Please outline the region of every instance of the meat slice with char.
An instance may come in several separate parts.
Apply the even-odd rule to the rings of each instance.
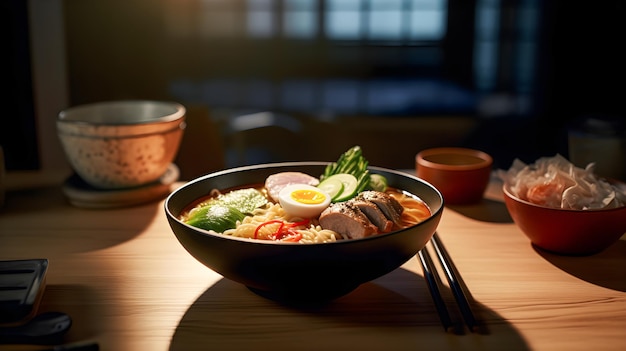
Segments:
[[[346,238],[355,239],[366,237],[377,233],[378,229],[358,207],[350,202],[341,202],[333,204],[323,211],[319,218],[320,226],[325,229],[333,230]]]
[[[363,199],[357,198],[348,201],[360,209],[373,224],[377,226],[379,232],[384,233],[391,231],[394,223],[388,218],[385,215],[375,203]]]
[[[377,205],[384,215],[395,224],[400,225],[401,223],[401,215],[404,210],[403,206],[394,198],[390,195],[384,192],[374,191],[364,191],[359,194],[355,199],[369,201]]]

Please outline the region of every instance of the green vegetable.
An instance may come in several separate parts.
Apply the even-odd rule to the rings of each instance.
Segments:
[[[218,197],[214,201],[234,207],[244,213],[251,213],[255,209],[264,205],[267,203],[267,198],[259,191],[253,188],[246,188],[232,191]]]
[[[192,211],[186,221],[187,224],[207,230],[214,230],[215,232],[222,233],[226,230],[235,228],[237,220],[243,220],[246,214],[250,214],[253,210],[266,204],[268,200],[262,193],[253,188],[246,188],[232,191],[206,202]]]
[[[383,192],[386,191],[388,185],[387,180],[385,177],[379,174],[371,174],[370,177],[370,182],[369,187],[373,190],[379,191]]]
[[[219,233],[223,233],[225,230],[235,228],[236,222],[242,220],[246,216],[242,212],[235,208],[224,204],[216,203],[211,205],[205,206],[197,210],[187,219],[187,223],[193,226],[207,230],[212,230]]]
[[[352,174],[357,180],[356,190],[351,197],[346,197],[344,201],[367,189],[380,189],[382,184],[385,184],[385,190],[387,182],[385,178],[384,180],[378,179],[384,176],[377,175],[372,184],[371,175],[368,169],[369,162],[363,157],[361,147],[357,145],[351,148],[341,155],[336,162],[330,164],[325,168],[324,172],[320,177],[320,183],[334,175],[343,174]]]
[[[340,202],[345,201],[355,196],[357,192],[358,182],[356,177],[350,174],[344,173],[335,174],[323,180],[318,186],[322,189],[329,186],[329,184],[336,187],[337,182],[340,186],[339,187],[340,191],[336,192],[335,194],[331,195],[332,202]]]
[[[340,179],[333,176],[330,176],[319,183],[317,187],[326,192],[331,198],[331,200],[340,195],[343,190],[344,186],[343,182]]]

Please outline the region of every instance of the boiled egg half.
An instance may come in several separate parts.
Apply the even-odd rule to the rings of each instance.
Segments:
[[[329,206],[331,201],[330,195],[318,188],[307,184],[291,184],[286,186],[280,191],[278,196],[280,204],[288,215],[304,218],[313,218],[319,216],[321,212]]]

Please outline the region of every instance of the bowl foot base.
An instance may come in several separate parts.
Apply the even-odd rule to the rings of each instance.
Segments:
[[[288,305],[315,305],[324,304],[343,296],[346,295],[356,289],[358,285],[356,286],[342,287],[338,289],[334,289],[331,291],[327,291],[321,292],[316,290],[292,292],[278,291],[269,291],[247,286],[248,289],[259,296]]]

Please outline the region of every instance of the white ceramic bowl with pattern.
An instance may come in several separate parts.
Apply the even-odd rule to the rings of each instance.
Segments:
[[[155,181],[164,174],[177,155],[185,127],[186,107],[174,102],[139,100],[101,102],[71,107],[60,112],[57,119],[57,132],[70,165],[81,178],[94,187],[105,189],[117,189],[141,186]]]

